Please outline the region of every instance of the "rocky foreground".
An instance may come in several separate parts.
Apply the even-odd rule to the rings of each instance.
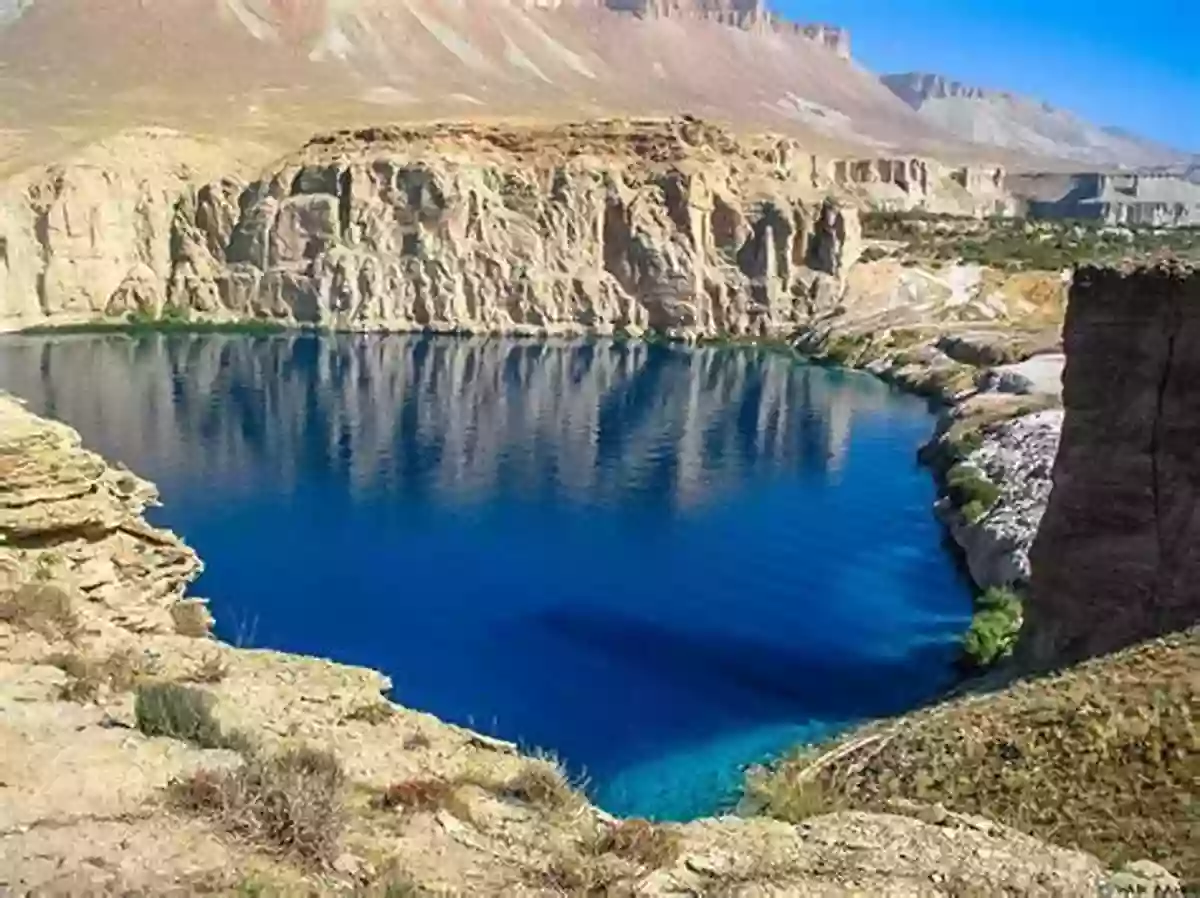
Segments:
[[[152,486],[86,451],[70,428],[40,419],[5,397],[0,403],[0,676],[0,868],[14,894],[245,894],[339,893],[500,895],[529,894],[959,895],[968,894],[1093,895],[1108,873],[1093,856],[1052,847],[1005,827],[946,811],[933,816],[843,812],[792,823],[731,818],[669,827],[613,821],[578,795],[547,760],[524,757],[511,747],[384,701],[386,677],[322,660],[234,648],[211,639],[204,605],[184,597],[200,563],[176,537],[146,525],[140,514],[155,495]],[[194,690],[210,698],[214,727],[164,725],[152,700],[164,688]],[[324,795],[318,808],[300,798]]]

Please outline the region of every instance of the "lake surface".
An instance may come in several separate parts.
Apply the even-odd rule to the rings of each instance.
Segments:
[[[159,483],[165,505],[151,516],[182,534],[208,565],[194,593],[211,597],[222,637],[377,667],[393,677],[395,700],[492,734],[558,753],[574,771],[586,770],[597,802],[613,812],[677,820],[710,813],[735,798],[743,766],[866,717],[897,712],[929,698],[951,681],[956,638],[969,622],[970,600],[931,512],[934,485],[913,459],[934,424],[926,405],[863,375],[808,366],[765,352],[620,343],[388,336],[105,335],[0,339],[0,386],[81,430],[87,444]]]

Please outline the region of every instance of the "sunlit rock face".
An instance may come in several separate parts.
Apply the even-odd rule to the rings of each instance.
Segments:
[[[53,170],[0,198],[0,321],[10,327],[172,313],[214,320],[261,320],[347,329],[549,333],[665,332],[682,336],[785,334],[838,299],[845,276],[862,251],[857,212],[825,196],[814,157],[786,138],[743,140],[702,121],[605,121],[529,130],[467,125],[359,130],[319,137],[254,182],[231,176],[196,184],[184,167],[170,164],[170,153],[193,149],[184,138],[160,138],[165,154],[153,165],[110,153],[82,166]]]

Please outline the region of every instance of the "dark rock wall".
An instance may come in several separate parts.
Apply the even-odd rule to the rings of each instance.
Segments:
[[[1151,267],[1116,269],[1085,267],[1076,272],[1063,333],[1067,362],[1064,378],[1065,425],[1054,473],[1054,490],[1032,553],[1032,591],[1021,649],[1026,663],[1039,668],[1068,663],[1189,626],[1200,617],[1200,271],[1170,262]]]

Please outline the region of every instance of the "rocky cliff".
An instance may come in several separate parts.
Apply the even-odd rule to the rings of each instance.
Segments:
[[[213,319],[254,319],[342,328],[552,332],[655,330],[685,335],[782,333],[838,298],[839,285],[860,250],[857,214],[826,197],[815,158],[787,139],[740,140],[726,131],[691,119],[664,121],[612,121],[546,128],[459,126],[343,132],[318,138],[253,182],[231,175],[204,183],[197,166],[172,165],[170,152],[139,168],[125,161],[52,170],[14,184],[0,207],[0,317],[8,327],[170,313]]]
[[[1049,505],[1033,550],[1033,588],[1023,640],[1025,658],[1035,666],[1068,663],[1194,624],[1200,617],[1200,520],[1197,516],[1200,462],[1195,450],[1200,434],[1200,407],[1196,385],[1200,372],[1200,272],[1175,263],[1150,267],[1116,269],[1082,268],[1072,286],[1064,333],[1067,362],[1064,379],[1065,421]]]

